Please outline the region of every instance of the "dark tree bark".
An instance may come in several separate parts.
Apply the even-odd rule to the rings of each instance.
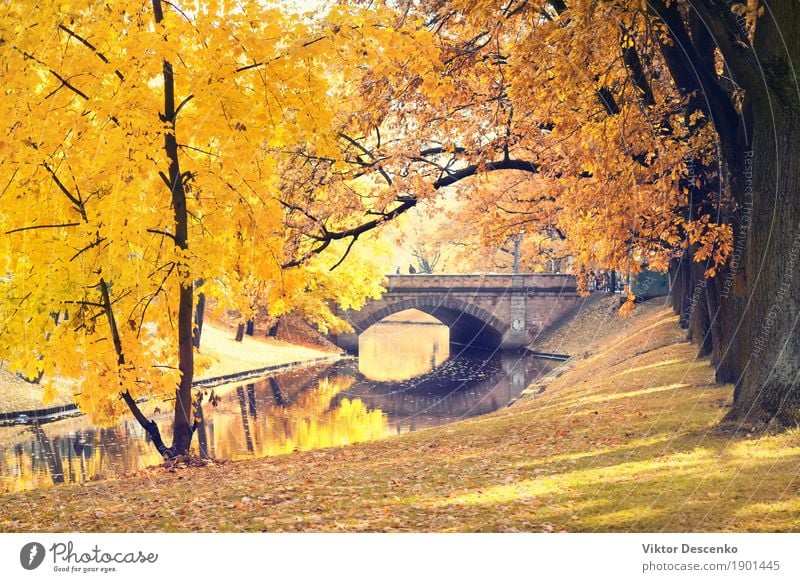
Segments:
[[[206,429],[204,415],[202,405],[202,401],[198,399],[195,404],[195,416],[197,423],[197,434],[199,454],[201,458],[209,458],[208,437]]]
[[[175,455],[174,449],[167,447],[163,440],[156,422],[146,418],[129,392],[126,391],[121,394],[122,399],[125,401],[135,418],[148,434],[152,440],[154,445],[159,453],[166,459],[172,459]]]
[[[749,297],[743,319],[745,345],[743,354],[744,374],[729,417],[748,421],[776,419],[785,424],[797,423],[800,404],[800,389],[797,381],[800,368],[800,332],[797,327],[800,305],[800,144],[800,111],[795,107],[780,106],[776,99],[771,108],[759,107],[755,112],[753,155],[753,223],[748,232],[745,270],[747,277],[747,293]],[[780,52],[764,40],[764,53],[776,55]],[[795,26],[794,35],[800,35],[800,26]],[[800,66],[800,58],[794,63]]]
[[[205,293],[199,292],[197,299],[197,304],[195,309],[194,324],[193,346],[199,349],[201,340],[202,329],[204,321],[205,303]]]
[[[669,289],[670,303],[674,313],[678,315],[682,312],[683,295],[682,291],[683,287],[683,274],[682,263],[680,259],[676,259],[671,261],[668,272],[670,288]]]
[[[165,445],[156,422],[149,419],[142,412],[135,400],[127,390],[123,390],[120,385],[120,397],[126,404],[136,420],[149,435],[159,453],[166,459],[174,458],[174,450]],[[98,285],[101,293],[103,304],[103,309],[106,315],[117,359],[117,363],[120,367],[125,364],[126,360],[121,338],[118,329],[111,299],[109,285],[102,277]]]
[[[694,262],[691,267],[693,274],[692,279],[694,283],[690,300],[688,331],[687,335],[689,339],[698,345],[698,357],[705,357],[712,353],[712,344],[711,323],[707,300],[707,281],[704,277],[704,263]]]
[[[739,359],[739,316],[741,308],[741,301],[736,297],[732,296],[725,291],[726,282],[730,280],[733,274],[729,266],[718,270],[716,275],[705,280],[705,300],[709,323],[708,331],[711,343],[709,351],[711,363],[715,369],[715,379],[718,384],[739,384],[741,376],[741,363]]]
[[[193,353],[193,284],[185,276],[180,284],[178,311],[178,336],[179,366],[181,378],[177,388],[173,424],[173,444],[172,449],[176,455],[185,454],[188,450],[191,443],[193,431],[192,396],[191,392],[194,368]],[[189,247],[188,234],[188,213],[184,177],[180,168],[176,130],[177,112],[173,68],[169,61],[164,60],[162,66],[164,101],[164,109],[162,123],[166,123],[172,130],[164,132],[164,151],[169,162],[168,175],[162,175],[170,190],[174,217],[174,244],[183,256]],[[152,0],[156,24],[162,23],[163,18],[163,9],[161,0]],[[189,267],[184,264],[179,266],[179,275],[191,275],[185,272]]]
[[[691,313],[691,304],[693,289],[693,278],[688,250],[676,261],[677,265],[676,267],[674,281],[671,292],[673,299],[673,308],[679,317],[679,325],[686,330],[689,326],[689,321]],[[692,339],[690,335],[688,339]]]
[[[255,328],[254,321],[253,317],[246,322],[246,324],[245,333],[249,336],[254,336]]]
[[[703,0],[693,5],[698,12],[690,11],[683,16],[677,3],[666,4],[661,0],[653,0],[648,6],[667,26],[674,42],[660,45],[661,51],[671,75],[681,93],[689,99],[689,110],[701,110],[712,123],[719,138],[720,167],[703,168],[694,160],[695,171],[709,183],[709,191],[718,191],[720,203],[713,213],[719,222],[733,225],[737,254],[745,255],[743,242],[747,233],[741,229],[741,215],[746,202],[744,195],[743,161],[751,134],[752,124],[746,104],[740,115],[731,98],[732,83],[717,77],[714,64],[714,50],[720,38],[726,46],[726,67],[739,71],[738,80],[745,86],[750,85],[749,96],[757,95],[761,92],[752,86],[754,57],[742,53],[742,47],[746,47],[747,39],[740,29],[729,29],[723,36],[719,36],[732,19],[729,5],[713,0]],[[711,352],[718,382],[733,383],[738,395],[743,367],[742,356],[749,333],[743,319],[747,300],[732,282],[746,279],[738,259],[732,272],[724,269],[705,284],[705,297],[712,341]],[[673,304],[678,313],[684,311],[684,305],[676,291],[673,295]],[[697,199],[690,204],[691,210],[709,202]],[[690,329],[691,335],[697,336],[698,328]],[[702,210],[709,213],[712,209],[707,206]],[[673,292],[681,288],[673,284]]]
[[[245,332],[245,323],[241,323],[237,325],[237,328],[235,336],[235,341],[240,342],[242,343]]]
[[[720,0],[700,0],[694,5],[717,41],[734,80],[744,90],[745,102],[737,131],[738,151],[727,156],[726,163],[741,208],[752,195],[752,213],[747,227],[738,232],[746,247],[734,294],[743,293],[742,308],[737,310],[740,328],[734,341],[743,376],[734,391],[734,403],[727,419],[739,422],[768,422],[773,420],[789,425],[797,424],[800,405],[798,374],[800,367],[800,337],[796,325],[800,312],[800,100],[794,73],[800,66],[800,13],[794,0],[775,0],[758,20],[752,48],[725,3]]]

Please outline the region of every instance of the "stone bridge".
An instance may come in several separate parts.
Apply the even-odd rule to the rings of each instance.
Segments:
[[[417,275],[389,275],[386,293],[378,300],[370,300],[360,311],[339,311],[338,314],[348,320],[356,332],[331,337],[338,346],[355,354],[358,350],[358,336],[369,327],[390,315],[408,309],[416,309],[432,315],[450,327],[451,343],[503,349],[519,349],[531,344],[538,334],[567,314],[580,301],[574,276],[557,274],[517,274]]]

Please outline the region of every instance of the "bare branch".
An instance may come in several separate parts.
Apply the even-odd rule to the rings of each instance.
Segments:
[[[74,255],[70,258],[70,262],[74,261],[78,257],[85,252],[99,245],[103,242],[107,240],[106,238],[102,237],[98,237],[96,240],[85,247],[81,249]]]
[[[336,264],[333,265],[328,271],[333,271],[340,265],[341,265],[346,258],[349,254],[354,244],[358,238],[358,234],[351,239],[351,240],[347,247],[345,252]]]
[[[371,159],[374,166],[390,187],[393,182],[391,178],[388,174],[382,167],[380,164],[380,160],[377,159],[373,153],[353,138],[341,132],[337,135],[354,146]]]
[[[185,105],[195,97],[192,93],[185,98],[181,101],[181,102],[177,107],[174,113],[173,120],[176,119],[178,114]]]
[[[87,217],[83,203],[83,202],[80,198],[73,195],[66,187],[46,162],[41,165],[49,172],[59,188],[78,209],[83,220],[87,222]]]
[[[171,233],[168,232],[155,229],[147,229],[147,232],[154,234],[157,234],[168,237],[174,241],[175,240],[175,236]]]
[[[63,223],[61,224],[48,224],[27,226],[14,229],[5,232],[5,234],[11,234],[24,231],[31,230],[50,228],[57,228],[78,226],[82,223]]]

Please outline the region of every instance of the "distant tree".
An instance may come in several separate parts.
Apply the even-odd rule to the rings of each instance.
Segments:
[[[411,250],[411,254],[417,261],[418,271],[425,274],[432,274],[434,271],[441,257],[441,252],[428,252],[424,244],[420,243],[413,246]]]

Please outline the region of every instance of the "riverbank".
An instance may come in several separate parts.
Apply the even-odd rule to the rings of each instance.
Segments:
[[[483,417],[374,442],[247,461],[155,467],[115,480],[0,496],[0,531],[651,531],[800,531],[800,431],[766,435],[724,433],[716,428],[730,402],[732,387],[713,384],[713,371],[707,361],[694,359],[695,347],[684,341],[673,312],[652,301],[638,306],[631,318],[608,318],[613,304],[594,303],[549,337],[562,346],[585,347],[567,371],[515,405]]]
[[[245,336],[242,342],[235,342],[233,331],[207,324],[203,328],[200,354],[209,361],[210,367],[197,374],[195,380],[198,385],[215,385],[217,380],[226,381],[265,373],[294,365],[334,358],[337,353],[290,343],[272,338]],[[22,412],[70,406],[73,402],[71,382],[56,380],[54,401],[43,403],[44,386],[29,383],[4,369],[0,368],[0,414],[14,416]]]

